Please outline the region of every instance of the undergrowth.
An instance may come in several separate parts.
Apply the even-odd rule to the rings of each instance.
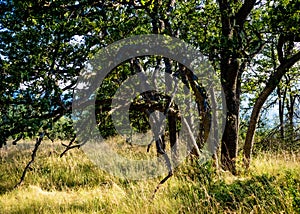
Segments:
[[[300,213],[300,158],[298,154],[285,153],[275,154],[265,153],[257,155],[253,160],[251,168],[247,173],[239,166],[239,176],[233,176],[228,172],[214,169],[212,161],[201,164],[194,160],[188,159],[176,169],[175,173],[158,191],[153,200],[151,198],[154,190],[161,178],[137,181],[132,181],[114,177],[103,171],[93,164],[80,149],[71,150],[60,159],[59,155],[63,149],[59,144],[45,143],[38,153],[36,160],[21,186],[15,189],[13,187],[19,181],[23,169],[30,158],[30,151],[34,145],[25,142],[21,147],[11,147],[1,150],[0,169],[0,213],[144,213],[273,213]]]

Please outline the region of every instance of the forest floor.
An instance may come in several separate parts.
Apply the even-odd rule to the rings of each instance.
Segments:
[[[162,177],[148,180],[132,181],[111,176],[93,164],[80,149],[72,149],[61,158],[59,156],[64,149],[59,143],[43,142],[35,160],[22,185],[16,188],[13,187],[19,180],[26,165],[30,159],[34,144],[29,142],[23,142],[18,145],[0,149],[0,213],[141,213],[145,214],[150,213],[300,213],[300,153],[283,152],[273,153],[267,152],[256,154],[252,162],[251,168],[247,172],[243,170],[241,162],[238,163],[239,175],[234,176],[227,172],[215,169],[210,162],[200,165],[195,161],[188,159],[180,165],[174,174],[158,191],[152,200],[152,194]],[[110,139],[114,142],[122,139]]]

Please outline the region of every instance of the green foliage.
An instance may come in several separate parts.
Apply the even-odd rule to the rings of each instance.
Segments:
[[[0,127],[0,146],[6,143],[9,137],[17,139],[27,136],[36,136],[41,131],[45,131],[62,116],[70,116],[72,100],[72,89],[76,85],[77,78],[86,61],[98,50],[114,41],[134,33],[134,29],[144,19],[136,16],[131,16],[131,7],[121,6],[117,11],[111,3],[83,1],[51,1],[47,2],[39,1],[15,1],[2,1],[0,5],[1,9],[0,22],[1,33],[0,52],[1,60],[0,85]]]
[[[239,208],[239,204],[244,202],[247,206],[252,207],[259,206],[264,207],[268,207],[270,212],[275,212],[279,209],[284,211],[285,207],[280,200],[280,197],[285,197],[280,190],[274,185],[275,177],[267,175],[263,175],[261,176],[255,176],[250,179],[246,181],[237,181],[230,185],[223,183],[214,186],[216,192],[215,196],[216,200],[221,201],[224,207],[227,205],[230,210],[235,210]],[[277,205],[277,207],[272,207],[273,203]]]
[[[114,124],[111,117],[111,111],[113,111],[111,104],[115,94],[119,88],[124,82],[127,79],[134,73],[130,67],[130,63],[126,62],[118,66],[109,73],[104,79],[97,91],[96,112],[97,123],[99,124],[99,129],[101,136],[105,138],[116,135],[118,133],[115,129]],[[131,125],[135,131],[140,132],[146,132],[149,128],[148,120],[147,116],[143,112],[132,109],[129,108],[129,118]],[[118,113],[116,110],[114,113]],[[127,133],[128,135],[131,133]]]
[[[287,171],[286,173],[286,177],[285,177],[287,184],[287,188],[289,191],[293,201],[292,204],[296,212],[300,212],[300,182],[299,178],[295,178],[298,177],[294,175],[291,171]]]
[[[73,122],[70,118],[66,117],[62,117],[54,124],[50,124],[53,126],[49,128],[49,132],[47,133],[47,137],[48,137],[52,140],[62,140],[66,141],[71,139],[73,138],[75,134],[73,128]]]
[[[170,5],[170,1],[143,0],[139,1],[94,1],[89,0],[23,1],[0,1],[0,148],[8,140],[17,140],[36,137],[41,131],[47,133],[50,138],[69,140],[74,136],[71,119],[72,91],[79,75],[87,60],[93,57],[98,50],[118,40],[131,35],[157,33],[175,36],[193,45],[209,58],[216,71],[220,71],[221,55],[224,51],[229,63],[233,57],[239,67],[249,65],[254,69],[242,75],[242,92],[251,98],[247,110],[251,110],[267,80],[279,64],[280,48],[287,60],[295,51],[295,41],[299,41],[299,1],[272,1],[260,2],[250,13],[243,26],[238,26],[234,16],[242,6],[242,1],[229,1],[230,10],[220,10],[218,1],[176,1],[175,5]],[[193,213],[201,211],[208,213],[238,212],[243,213],[300,212],[299,175],[293,172],[284,172],[284,178],[270,172],[264,174],[253,172],[252,176],[231,177],[216,171],[211,162],[201,165],[195,161],[191,166],[181,166],[171,182],[166,184],[165,190],[151,206],[148,200],[159,180],[133,182],[112,178],[97,168],[77,149],[61,159],[57,158],[63,148],[50,146],[44,149],[25,182],[43,189],[47,194],[52,191],[64,195],[59,202],[39,193],[43,201],[35,197],[32,203],[22,198],[20,205],[17,198],[29,192],[33,195],[38,193],[29,191],[27,186],[11,191],[21,174],[30,154],[29,150],[10,152],[1,149],[0,176],[0,209],[18,213],[41,212],[115,212],[122,213],[127,212],[154,213],[170,212]],[[97,94],[96,115],[102,137],[108,137],[116,134],[111,117],[111,99],[122,83],[133,73],[129,62],[125,62],[111,71],[102,83]],[[284,145],[275,134],[272,138],[266,134],[267,123],[260,123],[263,127],[257,135],[256,151],[274,147],[279,151]],[[132,127],[139,132],[145,132],[150,128],[145,114],[131,109],[129,113]],[[231,36],[223,36],[221,16],[225,14],[229,16],[232,29]],[[144,57],[144,67],[154,68],[159,57]],[[299,98],[298,88],[294,87],[288,94]],[[292,72],[295,77],[290,85],[297,85],[297,67]],[[286,147],[295,149],[295,143],[286,140]],[[95,189],[92,196],[82,200],[81,193],[87,195]],[[277,46],[282,35],[285,40],[281,48]],[[241,130],[241,139],[245,138],[245,130]],[[248,117],[244,117],[243,124],[247,124]],[[101,199],[99,192],[107,193]],[[73,196],[65,198],[64,192]],[[285,83],[281,83],[279,87],[286,87]],[[279,84],[278,79],[271,84]],[[73,191],[81,197],[74,196]],[[76,197],[75,203],[71,197]],[[227,181],[228,176],[232,182]]]
[[[300,142],[296,141],[292,141],[289,139],[282,139],[279,134],[278,128],[274,128],[264,129],[259,129],[256,134],[255,138],[255,142],[253,150],[254,155],[258,155],[262,152],[274,152],[276,153],[285,151],[289,152],[293,152],[297,153],[300,149]]]
[[[15,142],[21,139],[36,137],[40,132],[49,133],[54,137],[66,139],[73,135],[71,123],[72,95],[78,77],[86,62],[94,56],[99,50],[120,39],[137,34],[164,34],[177,37],[194,46],[207,56],[218,73],[222,73],[222,84],[233,87],[227,87],[226,96],[237,93],[232,103],[228,103],[227,107],[235,106],[239,109],[240,98],[239,86],[242,82],[242,90],[250,100],[248,110],[252,108],[269,77],[273,75],[278,63],[281,48],[285,59],[289,58],[295,51],[296,47],[294,43],[299,40],[299,1],[272,1],[260,2],[252,8],[249,13],[245,20],[239,20],[239,11],[244,7],[250,6],[244,1],[229,1],[225,8],[221,7],[223,1],[155,1],[151,0],[139,1],[101,1],[87,0],[79,1],[75,0],[65,1],[61,0],[51,1],[0,1],[0,32],[0,148],[8,140]],[[117,134],[111,118],[111,98],[120,86],[132,73],[129,62],[125,62],[116,68],[106,77],[99,90],[97,96],[96,117],[101,135],[107,137]],[[137,131],[144,132],[150,128],[145,114],[131,109],[130,116],[132,125]],[[152,69],[156,66],[155,61],[155,57],[142,58]],[[242,74],[249,64],[254,69],[241,77],[230,74],[238,73]],[[276,46],[280,41],[280,36],[284,37],[283,46]],[[276,79],[269,84],[278,85],[280,80]],[[175,61],[172,70],[173,74],[178,67]],[[297,88],[290,93],[296,95]],[[228,29],[224,29],[227,21]],[[238,90],[232,90],[236,85]],[[227,16],[227,20],[221,18]]]

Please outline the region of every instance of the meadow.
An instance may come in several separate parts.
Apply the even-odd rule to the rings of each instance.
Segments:
[[[176,170],[174,174],[158,191],[152,200],[152,194],[162,177],[146,180],[132,181],[111,176],[92,163],[80,149],[73,149],[60,158],[60,154],[64,149],[59,142],[43,142],[39,150],[35,161],[28,172],[22,185],[16,188],[13,187],[19,180],[23,170],[30,159],[31,151],[35,145],[31,142],[25,141],[16,146],[8,146],[0,150],[1,157],[0,162],[0,213],[141,213],[145,214],[152,213],[300,213],[300,154],[281,151],[276,153],[266,152],[256,153],[249,171],[244,171],[240,160],[239,167],[239,176],[234,176],[227,172],[215,169],[211,160],[204,164],[200,164],[188,158]],[[122,141],[116,137],[110,141]],[[131,146],[127,145],[125,149],[130,150]]]

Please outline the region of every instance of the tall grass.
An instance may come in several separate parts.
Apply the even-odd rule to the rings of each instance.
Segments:
[[[161,178],[138,181],[132,181],[116,178],[101,170],[90,161],[81,150],[77,149],[72,150],[60,159],[59,155],[64,149],[57,143],[44,142],[39,151],[31,170],[27,175],[23,185],[13,190],[13,186],[18,182],[24,167],[29,160],[33,144],[29,142],[23,142],[20,146],[6,148],[1,150],[0,169],[0,213],[141,213],[145,214],[150,213],[300,213],[300,155],[288,153],[273,154],[267,153],[257,155],[254,159],[250,171],[244,173],[240,166],[240,176],[232,176],[229,172],[217,171],[210,161],[203,165],[189,159],[176,170],[175,175],[168,180],[159,190],[152,201],[151,197],[154,190]],[[120,139],[110,139],[114,141],[120,141]]]

